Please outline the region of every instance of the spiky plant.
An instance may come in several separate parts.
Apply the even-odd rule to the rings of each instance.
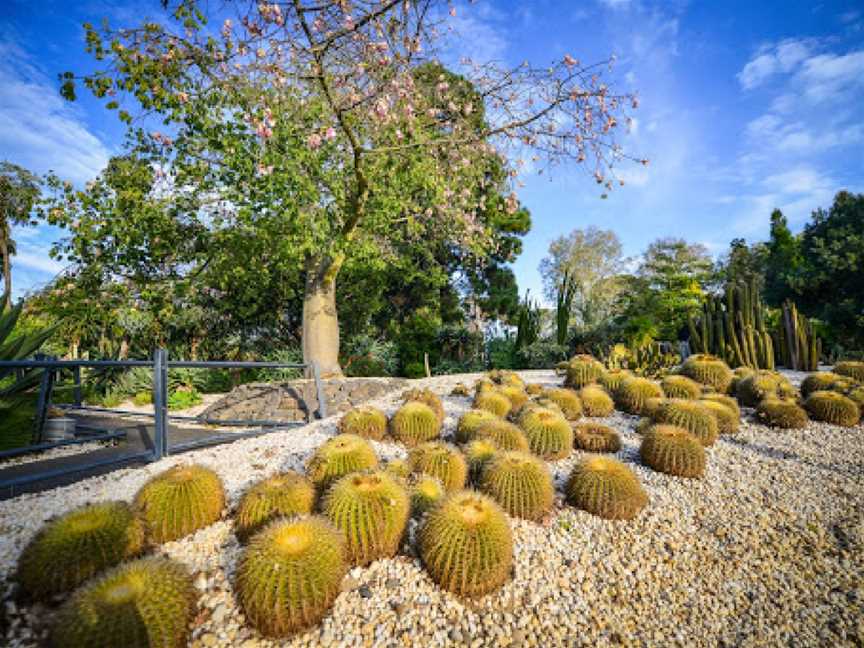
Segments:
[[[181,538],[213,523],[219,519],[225,504],[225,494],[221,480],[214,471],[199,465],[178,465],[153,477],[140,488],[135,497],[135,505],[145,523],[148,539],[159,544]]]
[[[411,506],[411,514],[414,516],[419,516],[428,511],[446,497],[446,489],[439,479],[433,476],[426,474],[417,474],[412,478],[409,490]]]
[[[741,413],[737,400],[733,397],[722,394],[710,393],[708,394],[703,394],[700,400],[705,401],[711,401],[719,403],[726,406],[729,409],[734,412],[735,416],[740,419]]]
[[[740,381],[749,376],[754,374],[756,370],[750,367],[744,366],[739,366],[733,370],[733,378],[730,386],[729,393],[734,394],[737,392],[738,385]]]
[[[624,369],[610,369],[601,374],[597,381],[610,395],[614,397],[624,380],[633,376],[631,371]]]
[[[288,471],[270,477],[253,484],[240,499],[235,516],[235,532],[241,543],[246,541],[274,519],[281,516],[290,517],[296,515],[310,514],[314,505],[316,493],[313,483],[303,475],[292,471]]]
[[[631,414],[642,414],[648,400],[654,398],[663,398],[664,395],[661,387],[650,379],[638,377],[631,377],[624,380],[615,394],[615,401],[617,406],[622,410]]]
[[[574,435],[574,447],[583,451],[601,453],[615,453],[619,451],[621,447],[621,443],[619,434],[609,426],[598,423],[589,422],[575,424],[573,427]]]
[[[71,590],[98,573],[140,553],[144,547],[145,534],[143,524],[126,502],[110,501],[80,507],[46,523],[25,547],[18,560],[16,579],[24,591],[34,598],[41,599]]]
[[[89,646],[145,647],[180,648],[186,646],[189,634],[189,625],[195,613],[197,593],[190,575],[182,564],[160,557],[149,557],[122,564],[79,588],[57,613],[51,631],[51,645],[60,648],[75,648]]]
[[[590,417],[602,417],[609,416],[614,410],[614,402],[605,389],[597,385],[587,385],[577,393],[581,402],[584,415]]]
[[[457,443],[467,443],[475,438],[477,430],[484,424],[493,421],[502,421],[501,417],[485,409],[471,409],[461,416],[457,424],[454,436]]]
[[[512,405],[511,401],[504,395],[496,390],[488,390],[478,393],[475,397],[473,407],[476,409],[481,409],[486,410],[500,417],[506,416],[511,411]]]
[[[445,414],[442,400],[437,394],[429,389],[414,388],[402,393],[403,403],[415,401],[425,403],[434,411],[440,425],[444,422]]]
[[[568,387],[575,389],[579,389],[589,384],[597,382],[605,370],[604,365],[591,355],[583,354],[574,356],[568,363],[564,384]]]
[[[560,414],[548,409],[537,408],[526,411],[519,419],[519,424],[528,440],[531,451],[542,458],[548,460],[556,460],[565,458],[571,453],[573,446],[573,432],[568,422]]]
[[[368,405],[363,405],[354,408],[345,413],[340,420],[338,428],[341,434],[351,434],[366,438],[377,440],[383,439],[387,431],[387,418],[385,413],[376,407]]]
[[[410,511],[410,500],[403,486],[394,478],[383,471],[368,473],[356,473],[346,476],[334,483],[325,496],[321,510],[331,522],[346,535],[347,543],[347,556],[352,565],[365,565],[377,559],[393,556],[398,549],[405,529]]]
[[[801,383],[800,388],[801,396],[806,399],[811,393],[817,391],[830,390],[840,377],[840,375],[832,372],[815,372],[807,375]]]
[[[733,434],[738,431],[740,423],[740,417],[726,405],[720,402],[709,400],[701,400],[702,405],[713,415],[716,421],[718,434]]]
[[[664,398],[655,398],[648,398],[645,402],[641,410],[640,415],[648,417],[653,417],[658,410],[668,399]]]
[[[410,477],[410,467],[407,461],[408,460],[396,458],[389,461],[385,464],[384,469],[388,474],[396,478],[403,479]]]
[[[390,423],[390,432],[395,439],[409,447],[439,438],[441,424],[435,413],[427,404],[416,401],[409,401],[401,406],[391,418]]]
[[[859,387],[855,387],[851,389],[847,392],[846,396],[855,403],[858,407],[861,414],[863,420],[864,418],[864,385]]]
[[[463,382],[458,382],[452,389],[450,393],[451,396],[468,397],[472,394],[469,389]]]
[[[663,378],[661,382],[661,387],[665,395],[670,398],[691,399],[696,399],[702,394],[702,385],[684,375],[670,374]]]
[[[474,491],[468,490],[452,494],[430,512],[418,534],[418,549],[422,562],[432,578],[439,586],[458,595],[469,597],[486,594],[498,588],[508,579],[513,561],[513,545],[510,524],[505,513],[491,498]]]
[[[484,391],[494,390],[496,388],[496,384],[488,378],[480,378],[475,382],[474,389],[476,395]]]
[[[783,400],[772,396],[761,401],[756,408],[756,416],[759,421],[771,427],[786,429],[800,429],[806,427],[809,421],[808,413],[793,400]]]
[[[739,380],[736,389],[736,396],[743,406],[756,407],[761,400],[768,397],[779,398],[791,398],[795,396],[795,391],[788,379],[776,372],[765,370],[759,370]]]
[[[854,361],[849,360],[836,363],[833,369],[836,374],[849,377],[859,382],[864,382],[864,361]]]
[[[536,396],[542,393],[545,388],[542,384],[538,383],[528,383],[525,388],[526,393],[530,396]]]
[[[562,413],[567,420],[575,420],[581,417],[583,409],[581,401],[576,391],[566,388],[555,388],[545,390],[542,395],[546,398],[558,405]]]
[[[498,453],[489,463],[483,473],[480,489],[495,500],[508,514],[530,520],[540,520],[550,509],[554,499],[554,488],[551,474],[545,463],[529,453],[509,451]]]
[[[460,490],[464,487],[468,472],[467,464],[461,452],[453,446],[440,442],[429,442],[416,447],[409,452],[408,461],[412,473],[424,473],[439,479],[448,491]]]
[[[533,401],[528,403],[518,415],[517,419],[526,411],[530,408],[534,408],[547,409],[555,412],[565,418],[564,413],[560,406],[554,401],[542,395]]]
[[[649,417],[641,417],[634,427],[634,432],[641,435],[643,434],[656,425],[654,421]]]
[[[727,364],[721,359],[709,354],[696,354],[688,357],[680,368],[680,374],[686,376],[703,385],[709,386],[719,393],[727,393],[733,379],[734,374]]]
[[[851,427],[857,425],[861,417],[861,413],[857,404],[849,398],[839,393],[828,391],[815,391],[807,398],[804,404],[805,408],[813,419],[844,427]]]
[[[333,482],[350,473],[375,468],[378,464],[378,459],[370,443],[361,437],[351,434],[341,434],[329,439],[315,450],[306,465],[306,471],[309,478],[318,490],[322,492]]]
[[[717,419],[703,402],[677,399],[669,399],[659,406],[652,416],[655,422],[676,426],[687,430],[697,437],[704,446],[708,447],[714,444],[718,435],[718,426]]]
[[[640,450],[640,456],[643,462],[656,471],[679,477],[695,478],[700,477],[704,474],[706,459],[704,447],[696,437],[685,429],[670,425],[652,425],[644,432]]]
[[[566,499],[569,504],[605,519],[626,520],[634,518],[648,504],[648,497],[633,471],[621,462],[607,457],[594,456],[579,463],[572,470],[565,487]]]
[[[511,405],[510,412],[518,411],[528,400],[528,395],[523,388],[513,385],[503,385],[496,390],[506,397],[510,401]]]
[[[514,386],[521,389],[524,389],[525,384],[521,377],[516,372],[505,370],[493,370],[488,375],[492,381],[499,385],[505,385]]]
[[[481,478],[484,470],[488,463],[500,450],[496,443],[490,439],[486,439],[480,438],[470,442],[464,449],[466,459],[469,471],[469,481],[473,484],[478,484]]]
[[[486,439],[492,441],[501,450],[512,450],[527,451],[529,448],[529,443],[527,438],[521,428],[508,421],[500,419],[486,423],[480,426],[475,436],[476,439]]]
[[[342,534],[321,516],[305,516],[297,518],[281,518],[270,524],[254,537],[243,553],[238,564],[235,588],[238,602],[246,618],[261,634],[271,637],[284,637],[318,623],[328,612],[339,593],[341,582],[347,571],[345,539]]]

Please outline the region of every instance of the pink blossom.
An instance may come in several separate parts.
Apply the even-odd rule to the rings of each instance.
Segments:
[[[336,135],[336,131],[334,127],[333,126],[329,126],[326,130],[324,136],[324,138],[328,141],[335,139]]]
[[[449,12],[450,16],[455,17],[456,15],[456,11],[455,7],[450,6],[452,7],[449,10]]]
[[[569,68],[579,65],[579,62],[569,54],[565,54],[563,61],[565,65]]]
[[[312,133],[314,134],[310,134],[307,140],[307,144],[310,149],[315,150],[321,146],[322,140],[321,136],[316,133]]]

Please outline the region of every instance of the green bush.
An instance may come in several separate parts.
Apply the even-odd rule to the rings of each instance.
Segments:
[[[201,396],[194,388],[181,388],[177,390],[169,393],[167,401],[168,409],[173,410],[182,410],[190,408],[200,404],[204,401]]]
[[[352,337],[342,343],[341,347],[340,360],[344,373],[348,376],[370,377],[375,376],[391,376],[397,374],[399,362],[397,344],[365,334],[360,334]]]
[[[524,347],[515,352],[514,365],[520,369],[552,369],[560,362],[567,360],[569,351],[568,346],[558,345],[552,341],[540,340]]]

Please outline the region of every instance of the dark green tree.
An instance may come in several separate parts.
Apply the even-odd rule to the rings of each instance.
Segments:
[[[12,238],[12,226],[35,225],[36,221],[30,215],[40,195],[40,181],[34,174],[24,168],[4,160],[0,165],[0,257],[2,257],[2,273],[4,284],[4,306],[8,309],[11,305],[12,291],[11,258],[17,251],[15,242]]]
[[[794,288],[795,278],[800,269],[801,260],[800,241],[790,230],[786,218],[779,209],[775,209],[770,216],[770,237],[766,247],[765,296],[766,301],[769,305],[777,307],[785,300],[789,298],[794,298]]]

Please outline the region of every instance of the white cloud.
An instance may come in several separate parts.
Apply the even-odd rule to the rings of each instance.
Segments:
[[[627,9],[631,4],[631,0],[599,0],[600,4],[605,7],[614,10]]]
[[[18,266],[22,266],[45,273],[55,275],[62,271],[65,267],[62,263],[49,257],[45,250],[35,249],[31,251],[20,250],[12,259],[13,267]]]
[[[787,39],[774,46],[761,49],[756,56],[749,61],[737,76],[740,83],[745,89],[755,88],[779,73],[788,73],[809,56],[811,51],[811,43],[805,40]]]

